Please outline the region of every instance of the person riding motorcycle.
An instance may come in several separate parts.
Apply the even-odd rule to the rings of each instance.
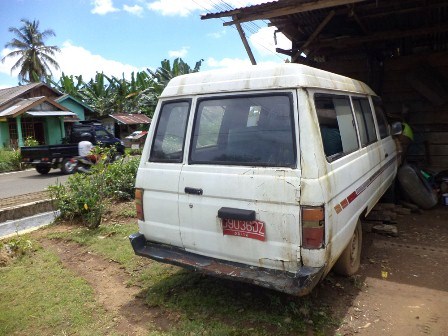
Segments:
[[[79,157],[78,161],[83,165],[78,165],[78,170],[83,172],[87,172],[91,165],[95,164],[98,160],[97,155],[91,153],[94,147],[91,141],[93,136],[88,132],[81,134],[81,140],[78,144],[78,153]]]

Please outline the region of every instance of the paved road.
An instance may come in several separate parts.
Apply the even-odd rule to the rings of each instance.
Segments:
[[[37,192],[44,190],[50,185],[58,183],[63,183],[68,179],[69,175],[63,175],[59,169],[52,170],[46,175],[41,175],[34,169],[31,170],[7,173],[0,174],[0,199],[20,195]]]

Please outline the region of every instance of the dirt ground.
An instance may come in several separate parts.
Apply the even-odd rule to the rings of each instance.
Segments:
[[[448,320],[445,315],[448,310],[448,269],[447,265],[448,253],[447,243],[448,231],[448,207],[441,206],[420,214],[403,215],[396,220],[399,233],[399,237],[389,237],[370,232],[372,224],[364,224],[362,265],[358,274],[351,278],[339,277],[331,273],[310,295],[320,300],[329,307],[334,319],[342,322],[340,326],[328,331],[329,335],[448,335]],[[103,258],[75,244],[54,240],[42,239],[42,244],[59,255],[63,264],[85,279],[94,289],[98,302],[114,315],[115,333],[131,335],[144,335],[149,326],[154,330],[170,330],[172,324],[176,323],[175,318],[157,308],[145,306],[143,299],[146,293],[140,288],[127,285],[128,275],[118,263]],[[62,226],[53,228],[61,231]]]

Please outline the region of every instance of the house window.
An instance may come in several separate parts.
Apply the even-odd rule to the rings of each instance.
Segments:
[[[36,140],[41,144],[45,144],[44,126],[42,120],[33,118],[22,118],[21,121],[22,136],[24,141],[28,136]],[[16,119],[9,119],[9,125],[10,143],[12,147],[18,147],[18,135],[17,124]]]

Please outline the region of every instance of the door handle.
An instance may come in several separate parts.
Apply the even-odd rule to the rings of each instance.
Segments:
[[[196,195],[201,195],[203,194],[203,190],[199,188],[197,188],[185,187],[184,191],[186,192],[184,193]]]

